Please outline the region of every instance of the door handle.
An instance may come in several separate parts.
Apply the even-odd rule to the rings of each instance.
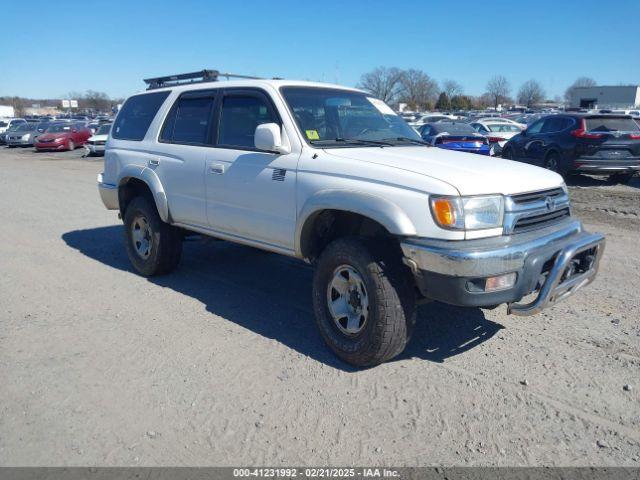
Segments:
[[[157,159],[150,159],[149,161],[149,165],[152,166],[158,166],[160,163],[161,162]]]
[[[215,174],[223,174],[224,172],[224,165],[222,164],[212,164],[210,167],[210,173]]]

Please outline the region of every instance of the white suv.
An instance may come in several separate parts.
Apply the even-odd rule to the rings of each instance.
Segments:
[[[107,208],[119,211],[125,225],[127,254],[137,271],[146,276],[168,273],[178,266],[184,233],[195,232],[295,257],[315,265],[313,304],[318,327],[328,345],[344,360],[358,366],[376,365],[401,353],[409,339],[415,322],[415,306],[418,300],[435,300],[462,306],[485,307],[506,303],[513,314],[533,314],[593,280],[605,245],[602,235],[587,233],[571,214],[567,190],[560,175],[534,166],[429,147],[389,106],[360,90],[318,83],[257,79],[217,82],[209,73],[201,83],[167,86],[168,80],[180,80],[187,75],[151,80],[151,90],[128,98],[115,120],[106,148],[104,173],[98,177],[100,195]],[[531,293],[531,302],[520,302]]]

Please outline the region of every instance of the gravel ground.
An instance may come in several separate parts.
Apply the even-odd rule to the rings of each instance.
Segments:
[[[405,353],[397,360],[360,372],[338,361],[323,344],[313,322],[310,289],[312,271],[308,266],[290,259],[223,242],[186,242],[181,269],[168,276],[147,280],[133,273],[126,257],[116,214],[102,208],[94,182],[102,161],[80,159],[81,152],[48,154],[1,148],[0,153],[0,321],[0,465],[396,465],[640,465],[640,265],[638,241],[640,226],[640,180],[628,186],[615,186],[584,176],[570,181],[576,213],[591,230],[605,232],[608,244],[598,280],[570,299],[536,317],[507,317],[504,305],[494,310],[460,309],[433,303],[419,307],[417,330]]]

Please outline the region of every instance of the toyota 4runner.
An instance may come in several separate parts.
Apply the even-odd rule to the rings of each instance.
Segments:
[[[126,251],[136,271],[145,276],[169,273],[179,265],[184,235],[194,232],[295,257],[315,265],[312,293],[316,322],[326,343],[341,359],[358,366],[376,365],[397,355],[404,350],[414,327],[416,302],[434,300],[460,306],[491,307],[506,303],[511,314],[531,315],[568,296],[594,279],[605,244],[604,236],[587,232],[572,215],[567,189],[558,173],[526,164],[429,147],[386,103],[356,89],[310,82],[252,79],[218,81],[218,71],[207,71],[146,80],[150,89],[127,99],[115,121],[107,144],[103,173],[98,176],[99,193],[107,209],[118,210],[124,224]]]

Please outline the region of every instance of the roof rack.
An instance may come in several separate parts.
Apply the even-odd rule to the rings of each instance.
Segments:
[[[144,81],[148,86],[147,90],[149,90],[166,87],[197,83],[212,82],[218,81],[220,77],[250,79],[262,79],[258,77],[243,75],[228,73],[222,73],[217,70],[210,70],[206,69],[201,71],[144,79]]]

